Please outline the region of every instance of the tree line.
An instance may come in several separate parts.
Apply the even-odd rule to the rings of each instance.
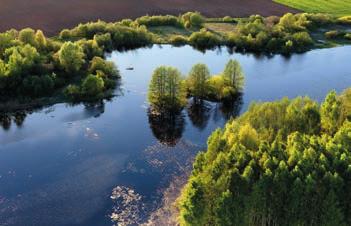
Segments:
[[[328,94],[321,105],[307,97],[299,97],[291,100],[286,97],[279,101],[262,103],[252,103],[246,113],[234,120],[229,121],[223,129],[218,129],[209,137],[207,151],[199,153],[194,163],[192,173],[178,201],[180,225],[285,225],[289,226],[318,225],[351,225],[351,219],[351,112],[351,89],[348,89],[338,96],[334,90]]]

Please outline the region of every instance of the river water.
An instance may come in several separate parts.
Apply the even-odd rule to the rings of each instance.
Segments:
[[[279,55],[271,56],[257,56],[250,54],[231,54],[225,49],[216,49],[203,53],[186,46],[182,47],[162,46],[153,45],[153,47],[122,52],[114,52],[105,56],[117,64],[122,76],[121,85],[116,89],[114,98],[95,104],[68,105],[63,103],[2,118],[0,129],[0,225],[58,225],[112,225],[111,214],[116,220],[125,224],[137,224],[147,221],[150,216],[158,207],[162,206],[164,193],[176,178],[189,172],[193,158],[198,151],[206,149],[206,140],[213,130],[224,125],[228,119],[241,113],[247,109],[251,101],[272,101],[286,96],[291,98],[301,95],[307,95],[318,101],[322,101],[329,90],[334,89],[339,92],[351,85],[351,46],[347,46],[329,49],[315,50],[302,54],[296,54],[287,58]],[[179,115],[165,115],[155,118],[148,115],[147,91],[152,72],[157,66],[166,65],[177,67],[185,76],[194,63],[207,63],[212,75],[220,73],[229,59],[237,59],[241,64],[245,74],[245,86],[243,94],[227,106],[216,103],[206,102],[201,106],[193,106],[190,100],[188,107]]]

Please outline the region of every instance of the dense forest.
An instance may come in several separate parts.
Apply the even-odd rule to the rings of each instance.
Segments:
[[[351,225],[351,152],[351,88],[338,95],[333,91],[328,94],[321,105],[307,97],[301,97],[291,100],[284,98],[280,101],[263,103],[253,103],[245,114],[228,122],[224,129],[218,129],[208,138],[208,150],[199,154],[194,162],[192,174],[179,199],[180,219],[181,225],[332,225]]]

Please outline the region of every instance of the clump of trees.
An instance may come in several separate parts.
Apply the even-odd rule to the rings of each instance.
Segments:
[[[312,23],[305,14],[294,14],[288,13],[280,18],[276,17],[269,17],[265,18],[257,15],[250,17],[239,22],[235,31],[230,33],[227,38],[228,44],[235,46],[240,50],[258,52],[262,51],[267,52],[278,52],[282,53],[301,52],[308,50],[313,45],[313,41],[309,34],[308,30]]]
[[[149,86],[148,99],[151,105],[159,110],[170,109],[178,109],[184,107],[186,104],[186,95],[182,78],[181,77],[181,73],[176,68],[170,67],[162,66],[155,69],[153,73],[151,81]]]
[[[328,94],[324,102],[320,105],[307,97],[301,97],[291,100],[285,98],[279,101],[263,103],[254,103],[249,107],[248,111],[238,118],[227,123],[224,129],[218,129],[208,138],[208,150],[199,154],[194,162],[192,174],[183,190],[178,202],[180,213],[180,225],[285,225],[289,226],[314,225],[351,225],[351,179],[351,121],[351,88],[338,95],[333,91]]]
[[[118,76],[118,72],[114,64],[108,62],[101,58],[104,49],[103,45],[107,45],[107,37],[101,36],[95,37],[100,43],[95,40],[59,41],[55,39],[46,38],[42,31],[26,28],[20,31],[12,30],[0,34],[0,101],[4,102],[16,99],[21,102],[28,102],[28,98],[37,97],[58,96],[67,88],[70,92],[63,93],[74,93],[81,86],[79,90],[87,94],[81,95],[75,95],[76,99],[79,97],[100,98],[105,91],[113,87]],[[90,74],[96,77],[95,82],[99,92],[92,92],[93,89],[85,88],[93,83]],[[66,87],[71,84],[76,84],[68,87]]]
[[[179,71],[175,68],[162,66],[156,69],[155,70],[152,76],[149,87],[148,99],[151,105],[157,109],[182,109],[187,103],[186,97],[193,97],[196,102],[203,100],[208,100],[223,101],[232,99],[241,92],[244,84],[244,74],[238,61],[234,60],[230,60],[227,64],[223,73],[219,75],[211,77],[208,67],[204,64],[197,64],[193,66],[187,77],[183,79]]]

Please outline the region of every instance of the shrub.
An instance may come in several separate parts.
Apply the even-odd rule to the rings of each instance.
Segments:
[[[102,95],[104,90],[104,83],[103,79],[97,76],[89,74],[84,80],[83,79],[81,90],[81,95],[88,99],[96,99],[101,98]]]
[[[90,63],[89,72],[92,74],[96,74],[98,70],[99,71],[103,72],[107,77],[119,77],[119,73],[114,63],[109,61],[107,61],[101,58],[96,56],[97,57],[94,57]]]
[[[185,37],[181,35],[175,35],[173,36],[169,39],[169,41],[170,43],[177,46],[178,45],[185,45],[188,41],[187,37]]]
[[[140,25],[144,25],[148,27],[153,26],[180,26],[181,24],[179,21],[178,17],[173,16],[169,15],[163,16],[158,15],[160,16],[144,16],[136,19],[136,22]]]
[[[343,37],[345,33],[337,30],[331,30],[333,31],[329,31],[325,33],[325,37],[328,39],[334,39]]]
[[[111,35],[110,33],[107,33],[103,34],[95,34],[94,36],[94,40],[103,50],[107,51],[111,51],[113,47],[112,38],[111,40]]]
[[[58,53],[59,60],[60,64],[64,69],[67,73],[74,73],[79,71],[84,63],[85,63],[84,57],[85,57],[83,50],[78,44],[70,42],[65,42],[61,47],[61,48]]]
[[[338,22],[341,24],[343,24],[350,25],[351,23],[351,16],[346,16],[338,18]]]
[[[204,21],[204,19],[202,15],[198,12],[187,12],[181,16],[181,20],[184,26],[184,27],[188,28],[193,27],[200,27]]]
[[[210,48],[215,46],[221,44],[221,40],[214,34],[210,32],[205,29],[202,29],[198,32],[193,32],[189,38],[189,41],[191,45],[202,48],[206,47]]]

